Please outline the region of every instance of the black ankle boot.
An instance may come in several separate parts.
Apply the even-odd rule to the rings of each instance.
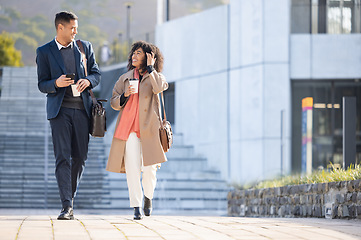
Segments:
[[[152,200],[148,198],[145,195],[144,198],[144,210],[143,208],[145,216],[150,216],[152,211]]]
[[[142,218],[142,216],[140,212],[140,208],[138,207],[134,207],[134,220],[141,220]]]

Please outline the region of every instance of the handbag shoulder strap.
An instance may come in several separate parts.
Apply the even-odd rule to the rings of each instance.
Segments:
[[[163,108],[163,112],[164,120],[167,121],[166,113],[165,110],[164,97],[163,92],[161,92],[162,104]]]
[[[83,45],[81,41],[82,40],[77,40],[76,42],[79,48],[83,59],[83,63],[85,72],[85,76],[87,76],[88,75],[87,70],[87,60],[84,49]],[[98,104],[97,103],[97,101],[92,90],[89,90],[90,95],[92,99],[94,105]]]
[[[87,60],[84,49],[83,45],[81,41],[82,40],[77,40],[76,42],[78,46],[82,56],[84,65],[85,73],[86,77],[88,75],[87,70]]]

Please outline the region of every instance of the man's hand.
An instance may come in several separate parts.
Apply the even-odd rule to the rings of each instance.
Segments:
[[[61,75],[55,82],[56,86],[59,87],[67,87],[72,84],[74,84],[74,80],[71,80],[71,78],[67,78],[66,75]]]
[[[79,92],[83,92],[86,88],[90,86],[90,81],[87,79],[79,79],[77,83],[77,89]]]

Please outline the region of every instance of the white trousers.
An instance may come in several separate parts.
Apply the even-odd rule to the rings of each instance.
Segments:
[[[143,194],[142,187],[143,184],[144,196],[150,199],[153,199],[153,196],[156,185],[157,177],[156,179],[157,164],[148,166],[143,166],[141,148],[141,144],[140,140],[134,132],[130,134],[128,139],[126,143],[125,153],[124,157],[126,174],[130,203],[130,207],[142,207]],[[141,172],[143,171],[142,182],[141,186]]]

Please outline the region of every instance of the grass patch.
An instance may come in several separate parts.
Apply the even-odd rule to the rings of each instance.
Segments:
[[[318,183],[332,182],[347,181],[361,179],[361,165],[360,164],[356,165],[352,165],[346,170],[338,168],[331,164],[332,169],[322,170],[316,171],[309,175],[302,175],[300,174],[281,177],[273,180],[268,180],[260,182],[256,184],[245,186],[239,186],[236,188],[243,189],[248,189],[252,188],[256,189],[267,188],[281,187],[289,185],[311,184]]]

